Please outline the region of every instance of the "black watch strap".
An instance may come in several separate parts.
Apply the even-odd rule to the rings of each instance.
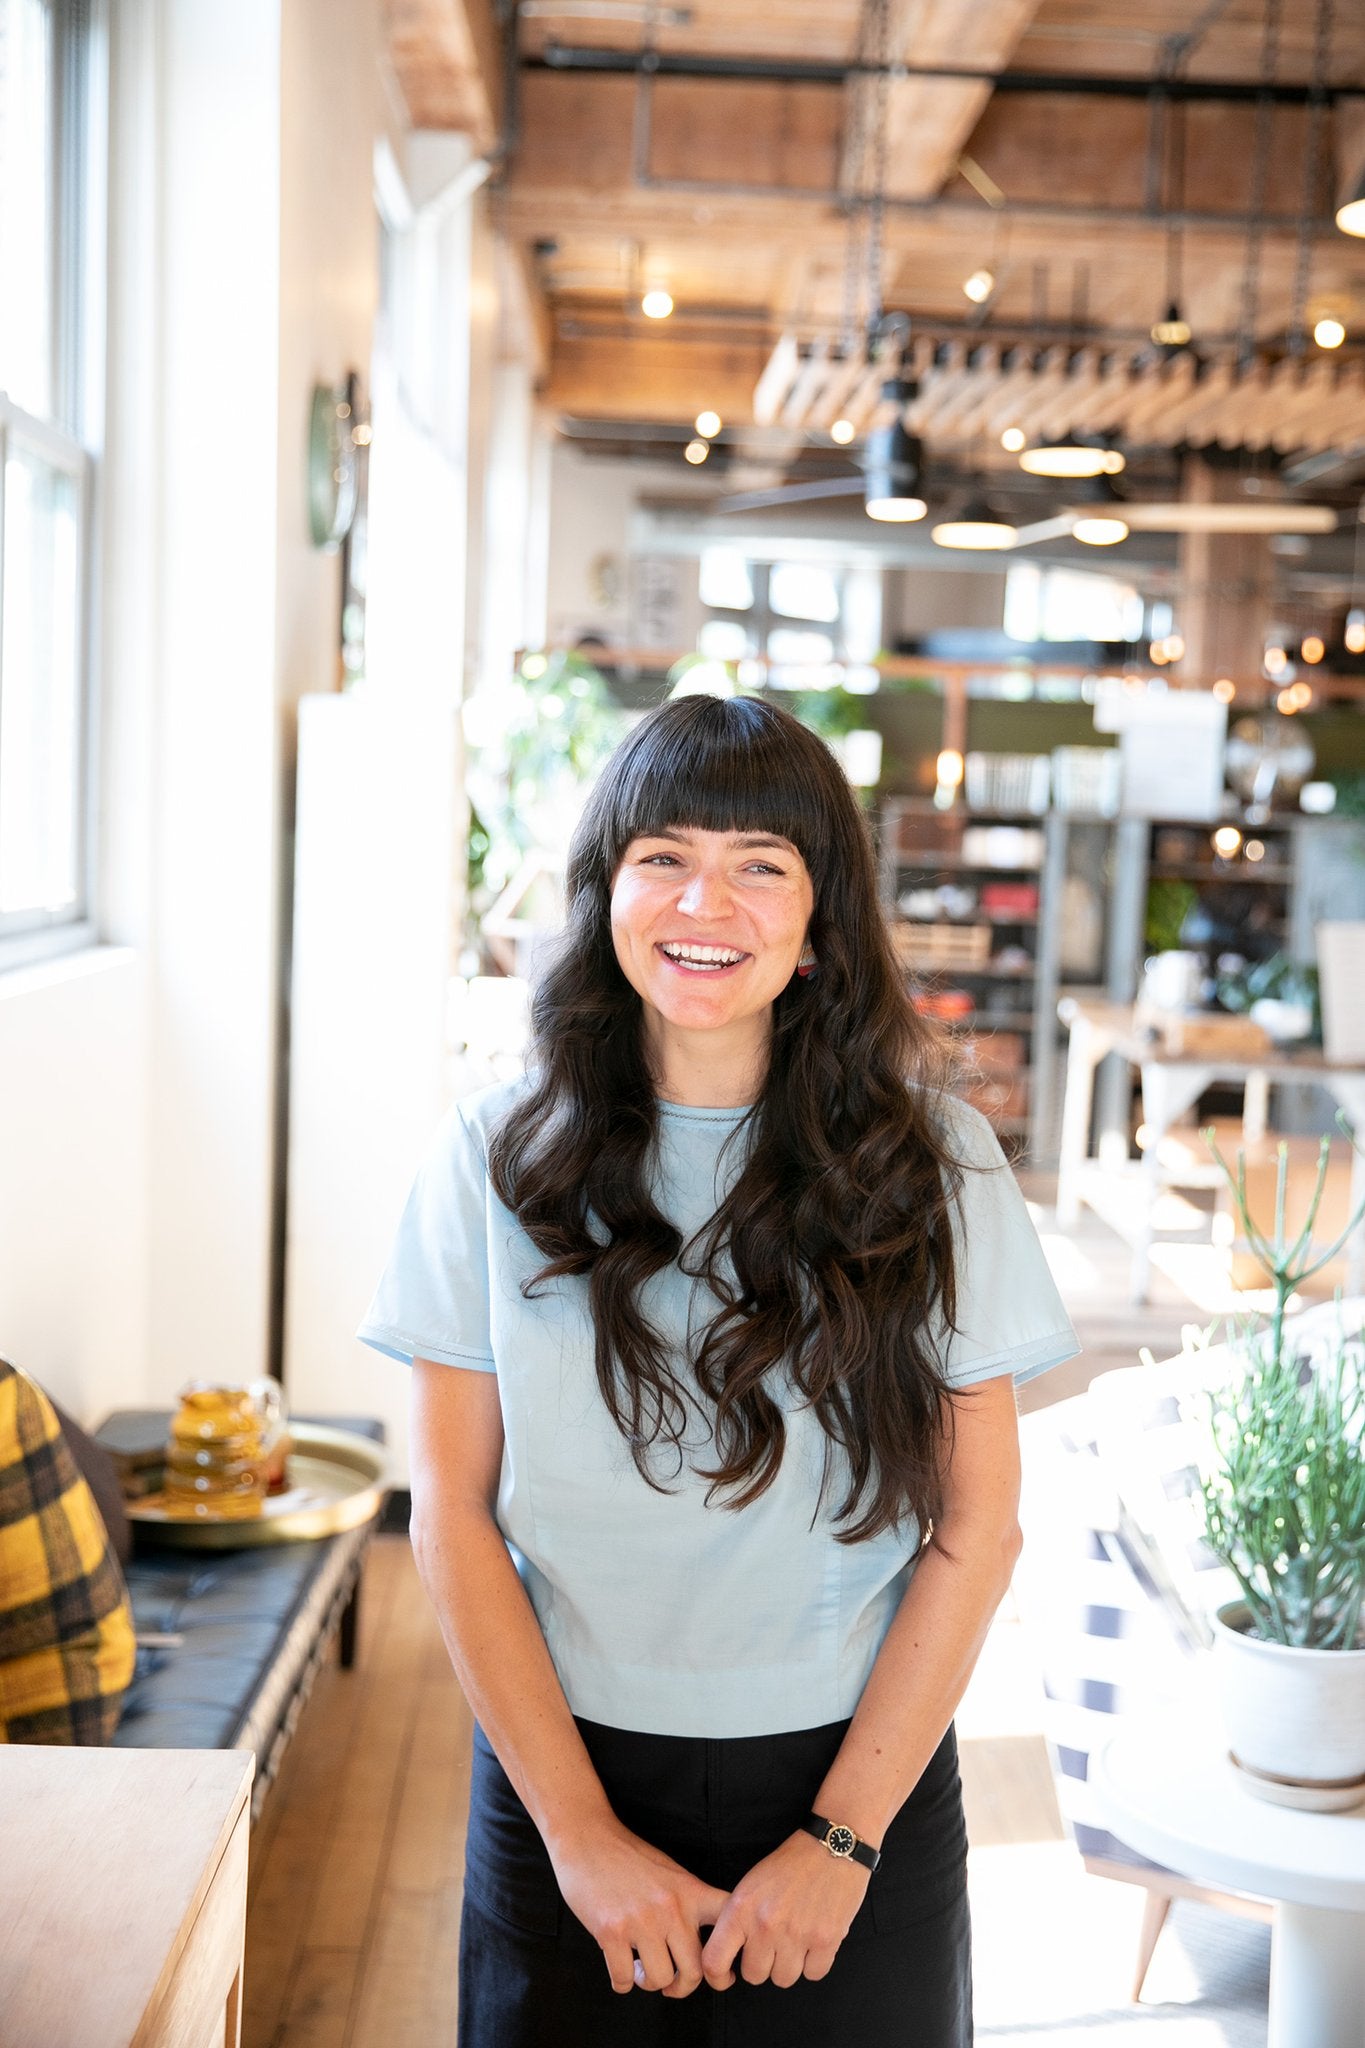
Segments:
[[[829,1852],[842,1860],[855,1861],[870,1871],[875,1871],[880,1860],[880,1852],[861,1839],[848,1827],[828,1821],[823,1816],[813,1813],[801,1824],[805,1830],[823,1843]]]

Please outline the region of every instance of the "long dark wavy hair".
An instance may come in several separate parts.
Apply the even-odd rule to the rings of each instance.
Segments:
[[[567,871],[567,929],[533,996],[530,1085],[494,1131],[488,1160],[492,1184],[546,1260],[525,1291],[565,1278],[586,1277],[600,1392],[648,1484],[665,1491],[650,1464],[655,1444],[670,1444],[679,1457],[694,1390],[640,1304],[643,1284],[674,1261],[709,1284],[719,1306],[686,1362],[713,1407],[709,1502],[742,1509],[773,1483],[784,1452],[784,1418],[769,1377],[781,1365],[826,1432],[823,1499],[835,1446],[846,1458],[839,1541],[861,1541],[914,1519],[922,1545],[942,1510],[944,1459],[951,1446],[950,1393],[928,1333],[936,1310],[945,1329],[957,1327],[951,1208],[961,1194],[962,1171],[934,1105],[957,1073],[946,1033],[915,1012],[878,903],[874,850],[861,809],[828,747],[793,716],[759,699],[692,696],[669,702],[635,727],[600,774],[573,839]],[[656,1078],[647,1065],[640,999],[618,966],[609,920],[613,880],[630,841],[669,828],[779,834],[798,848],[814,881],[810,934],[819,970],[789,983],[774,1001],[767,1077],[734,1142],[746,1143],[742,1166],[711,1224],[688,1244],[652,1198],[649,1167],[657,1130]]]

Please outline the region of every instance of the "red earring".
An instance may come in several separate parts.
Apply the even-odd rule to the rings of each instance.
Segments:
[[[817,960],[809,938],[807,938],[797,963],[796,972],[802,978],[807,978],[817,970]]]

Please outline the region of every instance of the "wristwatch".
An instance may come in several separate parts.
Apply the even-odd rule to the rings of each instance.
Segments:
[[[880,1852],[857,1836],[852,1829],[829,1821],[822,1816],[813,1813],[802,1823],[803,1829],[822,1842],[832,1855],[841,1859],[855,1861],[870,1871],[875,1871],[880,1861]]]

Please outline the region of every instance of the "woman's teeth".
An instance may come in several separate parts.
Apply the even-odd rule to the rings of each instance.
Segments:
[[[742,952],[718,947],[674,944],[664,944],[660,949],[675,964],[692,971],[715,972],[736,964],[746,956]]]

